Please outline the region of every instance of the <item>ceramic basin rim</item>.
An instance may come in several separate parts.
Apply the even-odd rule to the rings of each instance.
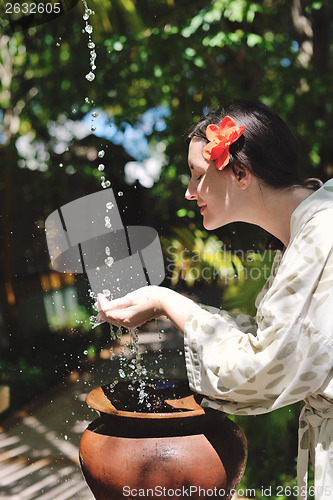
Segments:
[[[97,388],[92,390],[87,396],[85,400],[88,406],[102,413],[122,417],[141,419],[167,419],[184,418],[193,417],[206,414],[205,413],[204,409],[197,404],[197,409],[187,409],[183,411],[166,413],[166,412],[161,413],[135,412],[123,410],[118,410],[107,397],[101,387]]]

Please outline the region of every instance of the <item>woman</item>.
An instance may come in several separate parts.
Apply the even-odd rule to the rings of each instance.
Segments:
[[[173,291],[162,287],[145,287],[111,302],[99,295],[97,307],[103,319],[113,324],[135,327],[163,313],[184,333],[185,355],[189,384],[194,391],[206,395],[201,404],[231,414],[252,415],[264,413],[303,400],[306,404],[300,416],[298,469],[298,498],[307,498],[307,477],[308,455],[310,451],[315,471],[315,498],[333,498],[333,315],[331,311],[333,306],[333,180],[320,187],[313,182],[302,185],[297,174],[298,156],[296,143],[285,123],[265,105],[239,101],[207,114],[188,134],[189,149],[188,158],[191,177],[185,197],[199,206],[205,229],[213,229],[235,221],[241,221],[259,225],[282,242],[285,251],[276,253],[270,278],[256,300],[257,314],[255,319],[243,314],[233,317],[223,310],[212,313]]]

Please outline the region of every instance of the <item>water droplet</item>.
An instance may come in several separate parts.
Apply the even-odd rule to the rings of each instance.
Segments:
[[[106,188],[110,187],[111,183],[109,180],[106,180],[105,182],[105,186]]]
[[[104,288],[103,293],[105,297],[110,297],[111,295],[111,294],[110,290],[106,289],[105,290]]]
[[[105,165],[103,164],[99,164],[98,166],[98,170],[101,171],[103,171],[105,167]]]
[[[110,217],[106,216],[105,217],[104,221],[105,219],[105,223],[110,223],[111,222]]]
[[[98,157],[101,158],[103,158],[105,154],[105,151],[104,150],[100,150],[98,153]]]
[[[109,210],[113,208],[114,206],[114,205],[111,201],[106,203],[106,208]]]
[[[119,191],[118,194],[118,196],[121,196],[119,197],[123,196],[123,192],[121,191]]]
[[[86,75],[86,79],[89,81],[93,81],[95,79],[95,75],[92,71],[90,72]]]
[[[104,262],[105,262],[105,264],[109,267],[111,267],[114,262],[114,259],[110,256],[106,258]]]
[[[57,41],[56,46],[59,47],[60,45],[59,41],[58,43]]]
[[[93,32],[93,28],[92,26],[87,24],[85,28],[85,31],[89,34],[91,34]]]
[[[105,247],[105,254],[108,256],[110,256],[110,249],[107,245],[107,247]]]
[[[62,168],[64,166],[63,163],[59,163],[59,167]]]
[[[119,369],[118,374],[119,372],[119,376],[122,378],[125,378],[126,376],[126,375],[123,369]]]
[[[91,41],[88,43],[88,48],[92,49],[95,48],[95,43]]]
[[[93,112],[92,115],[93,118],[95,118],[99,116],[99,113],[95,112]]]
[[[85,97],[85,101],[86,103],[90,103],[90,101],[88,97]]]
[[[96,131],[96,127],[92,125],[91,128],[92,133],[93,132]]]

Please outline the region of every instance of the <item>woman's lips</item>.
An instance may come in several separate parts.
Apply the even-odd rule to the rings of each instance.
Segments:
[[[202,205],[200,210],[200,214],[202,214],[206,207],[206,205]]]

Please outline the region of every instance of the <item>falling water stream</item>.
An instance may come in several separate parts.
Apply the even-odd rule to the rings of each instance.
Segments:
[[[130,408],[135,411],[156,411],[164,405],[157,393],[156,389],[163,389],[163,394],[167,390],[170,397],[173,392],[173,383],[165,381],[156,382],[156,377],[152,376],[144,366],[143,359],[139,351],[139,341],[137,329],[130,329],[125,335],[123,329],[110,326],[110,336],[113,343],[120,345],[120,353],[115,354],[111,347],[111,360],[117,359],[119,363],[118,375],[108,387],[108,394],[111,400],[115,399],[121,406],[123,410]],[[95,81],[96,60],[97,56],[95,44],[92,39],[93,27],[90,23],[90,17],[96,14],[89,8],[86,0],[82,0],[84,7],[83,19],[85,23],[84,32],[88,34],[88,48],[90,52],[90,70],[85,77],[89,82]],[[106,178],[104,159],[106,154],[103,148],[98,153],[98,158],[102,161],[97,168],[100,174],[101,187],[105,189],[111,186],[110,180]],[[106,228],[112,230],[112,219],[110,211],[115,207],[110,200],[105,207],[104,223]],[[110,268],[113,264],[114,260],[111,254],[110,248],[106,245],[104,262]],[[95,119],[100,115],[95,109],[91,114],[92,119],[91,128],[92,133],[96,131]],[[93,329],[100,324],[96,316],[91,316],[90,322]],[[101,290],[107,299],[112,299],[110,290]],[[161,362],[162,352],[155,359],[155,363]],[[163,376],[163,368],[158,370],[160,380]],[[90,296],[95,302],[97,298],[91,290]],[[94,104],[86,96],[85,103]],[[122,196],[123,192],[119,191],[117,196]],[[126,387],[123,382],[127,381]],[[128,395],[123,397],[124,393]]]

